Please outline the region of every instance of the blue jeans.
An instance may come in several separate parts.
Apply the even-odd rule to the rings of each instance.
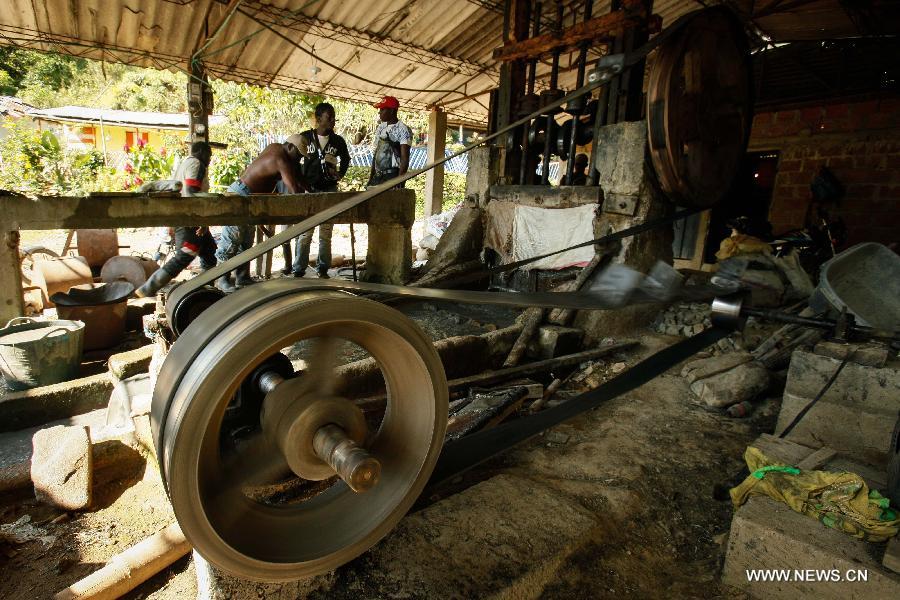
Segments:
[[[240,226],[223,226],[215,255],[219,263],[223,262],[252,247],[254,239],[255,227],[251,225],[242,225]],[[251,190],[245,183],[238,179],[229,186],[227,192],[243,196],[250,196]]]

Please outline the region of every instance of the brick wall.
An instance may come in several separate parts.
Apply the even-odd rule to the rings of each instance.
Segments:
[[[820,166],[826,165],[844,186],[847,193],[834,213],[843,218],[848,229],[848,246],[863,241],[900,242],[900,97],[759,113],[755,116],[751,133],[750,148],[755,151],[779,150],[780,157],[769,216],[776,233],[802,226],[810,198],[809,184]]]

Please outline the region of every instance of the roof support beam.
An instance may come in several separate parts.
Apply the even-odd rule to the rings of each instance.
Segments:
[[[379,37],[366,32],[338,25],[301,14],[294,14],[288,11],[255,0],[245,2],[242,11],[253,11],[256,19],[269,25],[292,29],[299,25],[314,35],[372,51],[403,58],[410,61],[469,76],[485,71],[496,74],[496,68],[491,65],[467,61],[401,42],[385,37]]]

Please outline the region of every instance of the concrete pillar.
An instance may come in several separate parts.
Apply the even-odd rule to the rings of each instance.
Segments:
[[[2,240],[0,240],[0,327],[4,326],[8,320],[24,315],[24,309],[22,293],[22,285],[19,256],[19,232],[15,230],[2,232]]]
[[[427,162],[431,163],[444,157],[447,120],[447,115],[439,108],[434,108],[429,115],[429,126],[427,150]],[[441,212],[443,197],[444,167],[442,165],[430,170],[426,173],[425,196],[425,217]]]
[[[366,260],[366,269],[361,279],[367,282],[401,285],[405,283],[409,277],[412,262],[411,237],[411,229],[400,225],[382,225],[370,224],[368,230],[368,252]]]
[[[484,208],[490,199],[490,187],[498,182],[500,169],[500,149],[491,145],[483,145],[468,152],[469,160],[466,181],[466,197],[472,199],[478,207]]]
[[[594,222],[595,235],[598,237],[662,217],[672,209],[666,200],[657,196],[644,160],[647,135],[646,124],[641,121],[602,126],[598,136],[595,166],[599,174],[599,184],[603,192],[604,201],[601,214]],[[657,305],[640,305],[612,311],[579,311],[574,326],[584,329],[590,341],[613,335],[623,334],[652,321],[659,309]],[[659,260],[672,264],[672,247],[673,231],[670,225],[624,239],[613,260],[645,273]]]

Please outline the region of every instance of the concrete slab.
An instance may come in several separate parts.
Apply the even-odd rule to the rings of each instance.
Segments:
[[[36,498],[40,501],[65,510],[84,510],[90,506],[92,497],[92,474],[93,464],[89,429],[84,426],[58,426],[38,431],[33,438],[33,453],[31,463],[31,478],[34,485]]]
[[[758,598],[863,598],[900,597],[900,578],[882,569],[875,558],[881,545],[869,544],[838,531],[827,528],[814,519],[795,512],[786,505],[765,497],[752,497],[747,503],[734,512],[723,573],[723,583],[739,588]],[[812,449],[791,441],[764,434],[751,444],[769,457],[793,465],[801,465],[820,457],[826,462],[820,468],[832,471],[847,470],[863,476],[869,485],[878,487],[879,481],[868,481],[867,469],[844,458]],[[763,569],[772,570],[781,581],[751,581]],[[849,581],[864,571],[868,581]]]
[[[152,357],[154,345],[150,344],[133,350],[112,355],[108,361],[108,367],[111,374],[118,379],[122,380],[148,371],[149,364]]]
[[[819,447],[826,445],[859,462],[882,466],[886,464],[893,428],[900,406],[900,369],[892,364],[882,368],[870,367],[848,362],[831,387],[816,405],[790,433],[789,439],[808,446]],[[840,365],[841,360],[798,349],[792,356],[785,391],[775,433],[780,433],[807,404],[818,394]]]
[[[89,412],[98,408],[105,407],[112,391],[114,382],[108,373],[102,373],[61,383],[8,394],[0,400],[0,432],[14,431]]]
[[[900,576],[885,571],[874,558],[871,545],[835,530],[826,528],[814,519],[795,512],[787,506],[765,497],[753,497],[734,514],[723,573],[723,582],[743,590],[755,598],[794,600],[798,597],[841,600],[849,598],[900,598]],[[762,570],[769,570],[768,577],[780,577],[783,581],[751,581]]]

